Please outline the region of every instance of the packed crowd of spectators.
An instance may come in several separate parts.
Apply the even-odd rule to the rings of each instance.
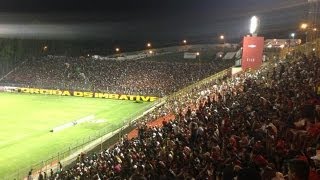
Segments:
[[[231,180],[235,178],[239,180],[260,179],[266,180],[299,179],[319,179],[320,158],[319,125],[320,115],[318,87],[320,82],[320,59],[313,56],[309,58],[302,55],[294,60],[286,60],[264,67],[257,71],[244,73],[232,78],[225,77],[218,80],[192,90],[188,93],[170,101],[165,107],[176,113],[176,120],[166,123],[161,127],[148,127],[143,124],[139,126],[139,137],[130,140],[125,137],[112,148],[92,155],[80,154],[76,164],[70,168],[65,169],[60,166],[57,173],[52,173],[48,179],[139,179],[216,179]]]
[[[164,62],[142,60],[127,60],[123,61],[109,60],[100,60],[89,58],[83,58],[62,57],[48,56],[46,57],[38,58],[27,61],[1,81],[3,83],[11,83],[29,86],[39,88],[54,88],[74,90],[87,90],[123,94],[133,94],[163,96],[178,90],[198,80],[209,76],[232,65],[231,61],[212,62],[208,63],[190,62],[186,63],[178,62],[172,62],[168,61]]]

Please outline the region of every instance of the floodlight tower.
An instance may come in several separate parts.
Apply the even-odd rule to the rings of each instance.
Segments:
[[[250,34],[253,36],[257,36],[257,32],[259,24],[259,19],[255,16],[253,16],[250,20]]]

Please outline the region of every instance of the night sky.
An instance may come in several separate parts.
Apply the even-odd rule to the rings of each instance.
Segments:
[[[249,32],[249,20],[252,15],[257,15],[261,20],[261,24],[260,33],[270,38],[281,36],[285,36],[291,32],[297,30],[299,23],[307,17],[308,5],[306,0],[223,0],[221,1],[211,0],[97,0],[10,0],[2,0],[0,4],[0,37],[27,37],[56,38],[60,39],[67,38],[110,39],[113,41],[158,41],[170,43],[172,41],[187,39],[194,42],[206,40],[215,41],[220,34],[224,34],[227,40],[236,41]]]

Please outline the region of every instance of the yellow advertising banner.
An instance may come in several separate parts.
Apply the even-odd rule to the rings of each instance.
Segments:
[[[28,88],[22,88],[18,87],[16,90],[17,92],[22,93],[38,94],[49,95],[68,96],[84,97],[93,98],[103,98],[108,99],[127,100],[136,101],[151,102],[155,101],[158,97],[150,96],[132,95],[118,94],[114,94],[95,92],[79,91],[59,90],[48,89]]]

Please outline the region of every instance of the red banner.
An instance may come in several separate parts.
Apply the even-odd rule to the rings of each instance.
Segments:
[[[244,70],[249,68],[256,69],[260,67],[262,63],[263,54],[264,42],[264,37],[251,37],[247,36],[249,37],[244,37],[243,42],[243,51],[242,60],[241,65],[242,63],[242,69]]]

